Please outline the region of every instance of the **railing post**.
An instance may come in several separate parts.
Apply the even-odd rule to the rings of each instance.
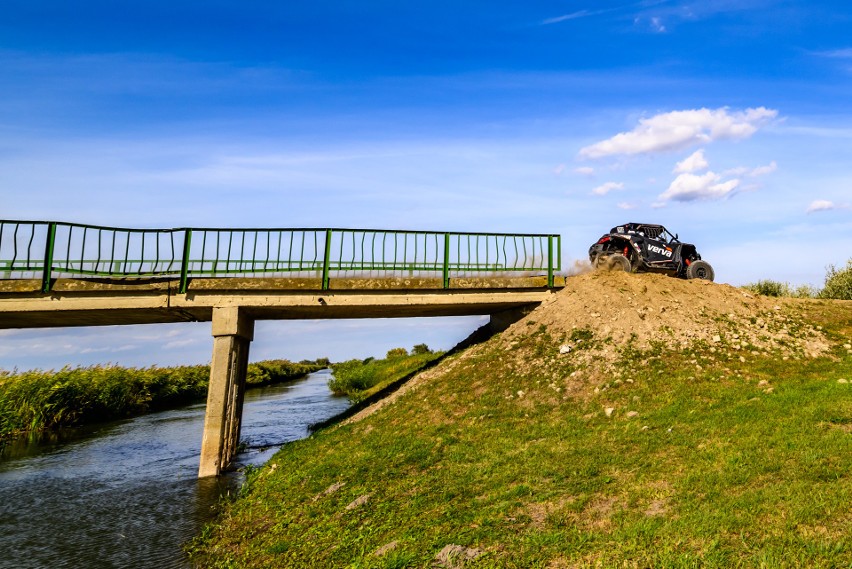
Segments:
[[[192,230],[188,228],[185,231],[184,244],[182,256],[180,278],[179,292],[182,294],[186,294],[188,287],[189,258],[190,254]]]
[[[556,235],[557,243],[557,258],[556,260],[557,270],[561,271],[562,269],[561,263],[562,259],[561,246],[561,235]]]
[[[322,290],[329,290],[329,268],[331,245],[332,230],[327,228],[326,232],[325,245],[322,275]]]
[[[56,227],[56,222],[48,222],[48,231],[45,248],[42,283],[42,292],[46,293],[50,292],[52,283],[51,280],[52,267],[55,243]]]
[[[444,249],[443,272],[443,289],[449,289],[449,270],[450,248],[450,234],[445,232],[444,237]]]
[[[548,239],[548,287],[553,289],[554,285],[554,276],[553,253],[553,236],[549,234]]]

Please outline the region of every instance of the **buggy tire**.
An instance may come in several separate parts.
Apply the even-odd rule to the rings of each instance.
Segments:
[[[630,260],[622,254],[614,254],[607,257],[606,264],[606,269],[612,271],[623,271],[628,273],[632,271],[632,266]]]
[[[592,262],[593,269],[606,269],[608,264],[608,256],[602,255],[597,255]]]
[[[711,265],[705,261],[700,260],[696,260],[687,267],[686,274],[687,279],[697,279],[713,281],[715,276]]]

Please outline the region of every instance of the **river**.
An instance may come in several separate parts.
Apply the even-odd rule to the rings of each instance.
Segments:
[[[212,519],[213,509],[223,494],[237,490],[241,478],[235,473],[216,479],[196,479],[205,406],[201,403],[130,419],[62,432],[46,441],[9,444],[0,455],[0,568],[88,567],[181,568],[189,566],[181,546],[199,533],[204,524]],[[237,465],[262,464],[283,444],[307,436],[309,424],[322,421],[348,408],[348,399],[332,396],[327,386],[331,371],[323,370],[295,383],[248,390],[245,397],[241,438],[249,447],[237,457]]]

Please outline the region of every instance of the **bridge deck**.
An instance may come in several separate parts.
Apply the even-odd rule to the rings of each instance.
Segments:
[[[42,293],[42,281],[38,279],[0,280],[0,328],[27,328],[211,321],[214,307],[237,306],[253,319],[377,318],[492,314],[539,303],[553,293],[544,276],[532,277],[487,277],[451,279],[447,289],[442,278],[352,278],[330,279],[327,290],[322,290],[322,280],[318,278],[195,278],[190,281],[185,293],[181,293],[179,279],[56,279],[49,293]],[[557,279],[556,287],[564,286],[564,279]]]
[[[200,477],[217,475],[230,463],[238,447],[248,353],[257,319],[380,318],[426,316],[490,315],[492,330],[501,329],[553,294],[565,279],[555,277],[561,269],[561,238],[554,234],[473,233],[325,228],[205,228],[131,229],[46,221],[0,220],[0,329],[212,321],[213,352],[199,472]]]

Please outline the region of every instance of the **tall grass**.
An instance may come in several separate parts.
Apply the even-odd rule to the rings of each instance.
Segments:
[[[246,382],[249,387],[266,385],[288,381],[295,379],[327,367],[324,363],[318,362],[308,362],[304,361],[298,363],[283,359],[278,359],[274,360],[266,360],[249,364],[247,372]]]
[[[110,365],[87,367],[65,367],[58,371],[33,370],[21,372],[0,371],[0,438],[22,433],[97,422],[138,415],[150,411],[182,405],[206,397],[210,368],[204,365],[169,367],[130,368]],[[248,386],[263,385],[291,380],[322,368],[320,364],[294,363],[284,360],[269,360],[250,364],[247,375]]]
[[[397,380],[423,367],[430,362],[441,356],[444,352],[432,352],[423,344],[415,346],[410,355],[404,348],[395,348],[389,351],[385,359],[378,360],[371,358],[360,360],[355,359],[331,365],[334,377],[329,383],[329,388],[337,395],[346,395],[354,403],[359,402]]]
[[[824,287],[821,289],[807,285],[794,286],[787,283],[767,279],[744,285],[743,288],[757,294],[773,297],[816,298],[847,300],[852,300],[852,259],[849,259],[845,268],[838,268],[833,265],[829,265],[826,271]]]
[[[745,285],[741,287],[754,293],[766,296],[775,297],[814,298],[818,296],[820,291],[808,285],[793,286],[788,283],[766,279]]]

